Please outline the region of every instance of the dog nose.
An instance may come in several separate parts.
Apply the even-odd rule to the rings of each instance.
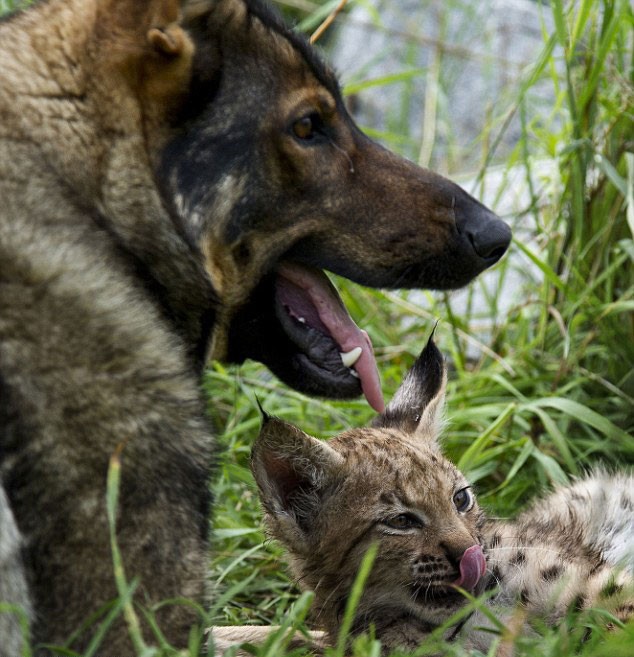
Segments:
[[[468,239],[477,255],[487,262],[488,267],[498,261],[505,253],[511,241],[512,233],[509,226],[486,208],[482,206],[477,213],[471,215],[462,227],[461,233]]]
[[[467,227],[464,233],[469,240],[476,254],[485,260],[490,264],[493,264],[499,260],[506,251],[510,243],[512,235],[511,230],[508,225],[491,213],[490,217],[482,222],[480,225]]]

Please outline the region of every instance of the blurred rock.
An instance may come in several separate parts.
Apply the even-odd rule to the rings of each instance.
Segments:
[[[551,13],[549,7],[527,0],[389,0],[369,0],[355,5],[347,15],[338,20],[338,27],[331,44],[331,56],[345,85],[412,71],[411,76],[404,80],[363,89],[351,98],[351,108],[362,126],[378,132],[384,142],[414,160],[443,172],[474,170],[481,164],[488,146],[498,134],[507,113],[517,99],[522,77],[537,60],[544,46],[543,29],[552,32]],[[533,86],[527,97],[527,112],[530,117],[552,105],[552,82]],[[521,133],[519,116],[515,114],[495,153],[494,161],[500,161],[516,143]]]

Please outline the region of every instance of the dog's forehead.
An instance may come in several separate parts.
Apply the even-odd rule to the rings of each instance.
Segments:
[[[322,84],[334,95],[340,94],[338,80],[333,70],[320,55],[316,48],[311,45],[303,35],[289,28],[278,13],[274,11],[265,3],[258,0],[244,0],[250,15],[260,21],[262,25],[267,31],[271,31],[287,41],[290,46],[298,53],[312,71],[318,81]]]
[[[208,37],[217,29],[226,36],[228,32],[239,33],[250,41],[257,42],[261,48],[260,54],[272,58],[282,58],[285,65],[291,68],[307,68],[322,85],[336,98],[341,95],[338,78],[332,69],[303,35],[289,28],[279,13],[266,3],[258,0],[189,0],[184,9],[186,22],[203,18],[207,20],[209,28]]]

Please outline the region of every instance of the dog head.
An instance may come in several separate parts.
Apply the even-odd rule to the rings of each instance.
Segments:
[[[277,14],[258,0],[154,0],[157,28],[148,23],[147,38],[153,50],[152,66],[141,73],[146,136],[161,193],[181,237],[203,264],[218,300],[214,322],[212,356],[238,362],[250,357],[262,361],[291,386],[308,393],[344,397],[364,392],[375,409],[383,410],[378,376],[367,335],[354,325],[323,269],[372,287],[449,289],[463,286],[502,256],[512,237],[507,226],[457,185],[380,147],[361,132],[348,113],[335,75],[306,41],[283,24]],[[108,0],[118,6],[124,0]]]

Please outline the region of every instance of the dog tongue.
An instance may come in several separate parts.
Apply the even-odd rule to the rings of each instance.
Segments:
[[[460,576],[453,584],[469,591],[473,590],[478,582],[484,574],[486,570],[486,560],[484,554],[480,545],[474,545],[465,551],[460,561]]]
[[[352,320],[337,291],[325,274],[320,270],[286,262],[278,266],[278,274],[292,284],[287,292],[294,297],[292,312],[296,317],[304,319],[308,325],[326,332],[338,346],[341,352],[346,353],[358,347],[362,349],[361,355],[353,366],[360,379],[362,390],[369,404],[378,412],[383,412],[385,407],[381,389],[379,376],[371,342],[367,333],[359,328]]]

